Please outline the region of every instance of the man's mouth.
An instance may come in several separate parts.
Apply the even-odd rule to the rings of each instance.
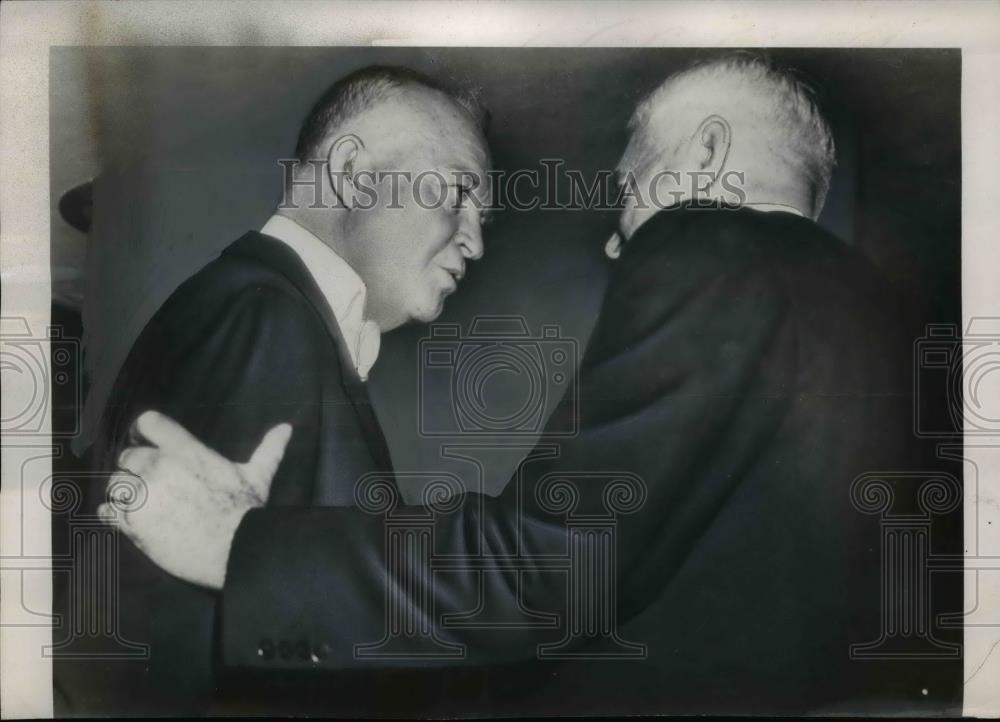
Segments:
[[[465,275],[465,271],[464,266],[446,267],[442,267],[449,275],[453,281],[456,287]]]

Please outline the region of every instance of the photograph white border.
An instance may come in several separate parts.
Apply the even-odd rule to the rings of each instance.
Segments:
[[[48,326],[51,297],[49,259],[49,48],[53,46],[216,45],[328,46],[332,45],[636,47],[945,47],[962,49],[963,317],[1000,316],[1000,256],[996,249],[1000,219],[995,167],[1000,155],[1000,4],[988,1],[918,2],[420,2],[152,2],[11,2],[0,5],[0,270],[3,282],[2,315],[26,318],[35,334]],[[51,577],[45,571],[50,544],[50,517],[37,492],[51,465],[33,463],[31,478],[21,479],[22,462],[46,446],[44,437],[34,447],[4,440],[0,502],[0,714],[3,718],[52,717],[51,660],[40,653],[52,639],[48,626],[19,626],[23,611],[51,609]],[[1000,716],[1000,627],[981,627],[965,631],[965,715]],[[967,534],[970,504],[999,504],[1000,469],[980,469],[979,496],[966,496]],[[979,578],[979,605],[1000,606],[1000,572]],[[988,408],[1000,410],[1000,393],[984,400]],[[1000,555],[1000,549],[979,549],[978,554]]]

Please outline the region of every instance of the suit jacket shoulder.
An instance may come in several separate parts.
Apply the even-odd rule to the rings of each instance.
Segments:
[[[354,452],[370,458],[366,465],[381,469],[390,469],[389,454],[366,392],[351,363],[337,322],[312,278],[294,252],[279,242],[257,233],[248,233],[179,287],[149,322],[131,351],[111,395],[96,450],[107,452],[101,464],[112,464],[134,416],[145,408],[156,408],[179,420],[190,432],[230,459],[245,461],[266,430],[283,420],[293,424],[293,437],[273,489],[275,501],[312,503],[306,480],[289,478],[294,473],[305,478],[323,456],[320,449],[346,444]],[[338,493],[347,502],[350,494]]]

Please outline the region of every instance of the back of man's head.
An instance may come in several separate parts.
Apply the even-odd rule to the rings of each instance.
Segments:
[[[307,116],[301,128],[295,150],[296,159],[301,162],[325,158],[325,146],[349,122],[385,103],[394,99],[407,90],[423,90],[441,94],[464,110],[478,128],[483,129],[487,120],[487,112],[471,92],[457,90],[409,68],[372,65],[355,71],[335,82],[317,101]]]
[[[791,70],[776,65],[766,56],[758,53],[734,52],[700,61],[670,76],[639,104],[630,122],[631,131],[644,137],[645,143],[666,151],[683,143],[705,117],[715,115],[724,118],[733,129],[733,147],[744,160],[752,154],[767,159],[766,168],[783,168],[809,186],[813,216],[818,215],[827,194],[835,161],[835,148],[831,131],[819,108],[815,94],[811,87]],[[752,177],[755,168],[730,168],[746,172],[748,184],[762,179]]]

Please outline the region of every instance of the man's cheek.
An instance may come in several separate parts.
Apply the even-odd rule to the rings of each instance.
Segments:
[[[440,251],[458,231],[458,217],[447,205],[438,209],[423,211],[418,227],[421,228],[420,234],[423,247],[433,254]]]

